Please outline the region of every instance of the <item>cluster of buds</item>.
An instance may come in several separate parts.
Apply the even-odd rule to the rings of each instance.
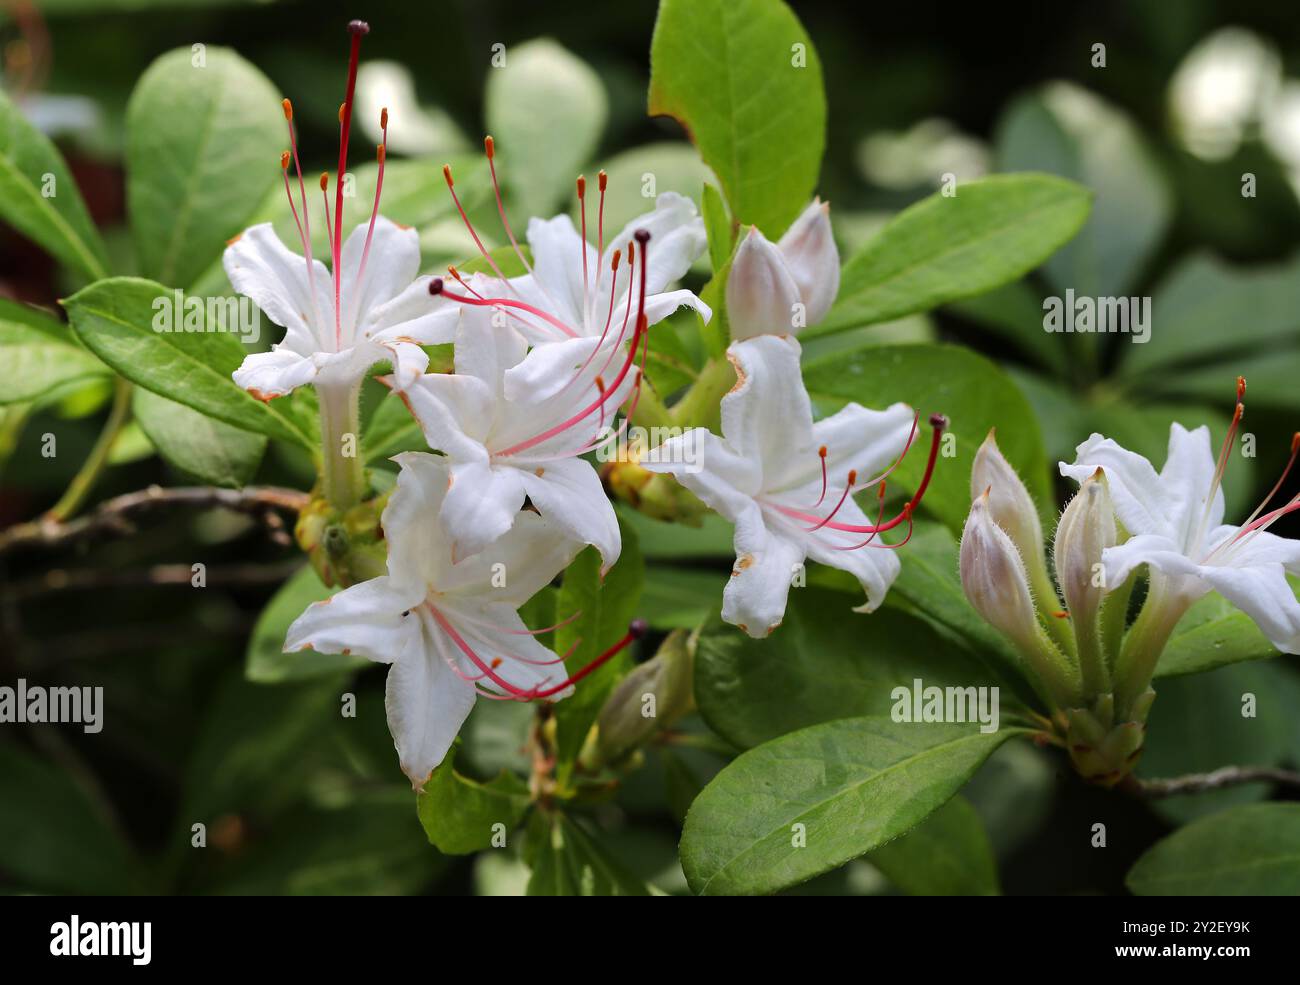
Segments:
[[[1078,772],[1089,780],[1111,787],[1131,772],[1142,750],[1146,716],[1154,694],[1145,680],[1141,693],[1117,703],[1113,679],[1123,640],[1131,579],[1124,586],[1108,586],[1102,554],[1121,538],[1104,469],[1098,468],[1085,479],[1057,523],[1052,554],[1055,583],[1050,576],[1039,513],[1023,482],[1002,454],[991,431],[976,455],[971,478],[972,506],[964,529],[960,553],[960,573],[965,594],[979,614],[1011,642],[1024,661],[1023,669],[1050,710],[1051,738],[1066,747]]]

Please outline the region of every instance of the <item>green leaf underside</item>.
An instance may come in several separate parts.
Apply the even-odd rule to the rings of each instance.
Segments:
[[[522,819],[530,804],[528,786],[513,774],[504,771],[491,781],[482,783],[461,775],[454,770],[453,756],[449,755],[430,777],[418,799],[417,806],[419,817],[431,844],[446,854],[467,854],[493,847],[493,837],[499,833],[508,835]],[[495,826],[504,824],[504,830]]]
[[[267,443],[266,436],[231,426],[148,390],[137,388],[132,395],[132,414],[156,449],[167,461],[185,474],[208,484],[230,488],[239,488],[251,480],[261,462]]]
[[[969,725],[895,722],[879,717],[838,720],[791,733],[746,752],[721,771],[695,801],[686,820],[681,843],[682,864],[692,889],[699,894],[768,893],[792,886],[890,842],[919,824],[952,796],[996,747],[1024,730],[1009,727],[985,736]],[[793,847],[797,824],[802,824],[807,847]]]
[[[996,862],[988,835],[978,813],[964,798],[959,795],[951,799],[910,832],[870,853],[866,858],[899,889],[911,895],[940,896],[975,896],[998,895],[999,889]]]
[[[650,895],[647,886],[624,868],[572,819],[561,813],[545,814],[539,811],[534,814],[529,830],[529,857],[532,871],[527,884],[527,896],[641,896]]]
[[[60,386],[107,376],[110,371],[100,360],[77,344],[66,326],[43,314],[10,301],[0,299],[0,404],[16,403],[39,400]]]

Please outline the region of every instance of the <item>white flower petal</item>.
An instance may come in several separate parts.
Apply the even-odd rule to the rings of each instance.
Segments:
[[[400,467],[395,486],[382,515],[382,524],[388,548],[388,572],[394,582],[404,585],[419,586],[422,590],[431,584],[441,584],[443,573],[451,564],[450,541],[444,536],[441,525],[436,521],[447,493],[450,480],[448,459],[422,452],[406,452],[393,457]]]
[[[579,457],[548,462],[534,470],[520,470],[521,480],[531,502],[548,522],[577,541],[595,546],[602,556],[602,570],[607,571],[618,559],[622,547],[617,518],[596,471],[590,463]]]
[[[702,428],[695,428],[665,441],[641,457],[639,463],[646,471],[674,475],[678,482],[697,495],[705,504],[733,522],[742,513],[754,505],[753,497],[760,492],[762,478],[761,463],[757,459],[738,455],[725,440]]]
[[[461,560],[442,575],[438,586],[448,597],[465,600],[475,605],[503,603],[519,607],[547,585],[571,562],[583,545],[534,513],[525,510],[517,515],[510,530],[479,553]]]
[[[1232,604],[1247,614],[1278,649],[1289,654],[1300,653],[1300,605],[1287,579],[1284,566],[1275,562],[1247,567],[1205,565],[1200,568],[1200,575]]]
[[[487,462],[489,455],[484,443],[495,418],[494,397],[489,385],[476,377],[456,374],[424,374],[402,389],[398,388],[400,379],[390,379],[419,425],[430,447],[444,453],[457,462]]]
[[[454,465],[451,469],[451,484],[443,504],[439,518],[446,536],[451,542],[453,563],[478,553],[511,529],[524,503],[525,493],[519,470],[476,462]]]
[[[504,396],[511,402],[536,401],[547,399],[566,389],[574,375],[585,364],[598,367],[604,363],[605,355],[593,357],[600,337],[585,337],[535,346],[523,360],[506,371],[504,375]],[[616,334],[609,337],[606,344],[612,344]]]
[[[499,398],[503,391],[503,378],[505,373],[523,360],[528,350],[527,342],[507,319],[494,318],[491,308],[469,308],[464,310],[456,330],[454,362],[457,374],[475,377],[486,384],[495,398]]]
[[[421,790],[431,773],[443,760],[477,699],[474,685],[458,676],[447,661],[455,658],[451,651],[453,645],[433,622],[432,617],[425,613],[419,617],[425,629],[391,667],[386,681],[385,704],[387,719],[403,772],[410,778],[415,789]]]
[[[608,280],[613,250],[620,249],[625,260],[620,272],[625,269],[629,245],[638,230],[646,230],[651,236],[646,253],[647,270],[646,291],[648,296],[664,292],[668,286],[683,277],[707,246],[707,238],[702,221],[692,200],[675,192],[665,192],[657,197],[655,210],[634,219],[606,242],[605,256],[601,260],[602,280]],[[640,260],[638,256],[635,270],[640,271]],[[604,302],[608,304],[608,293],[603,293]]]
[[[269,351],[247,355],[242,364],[232,375],[234,382],[257,398],[264,401],[287,394],[297,387],[313,381],[317,375],[317,367],[313,360],[286,348],[276,347]]]
[[[857,578],[866,596],[864,604],[854,609],[859,612],[873,612],[881,604],[900,571],[899,551],[886,547],[884,539],[878,535],[868,546],[856,547],[868,539],[866,534],[823,529],[812,533],[803,532],[798,538],[808,556],[819,563],[847,572]],[[849,525],[866,526],[875,522],[865,515],[855,501],[847,499],[836,514],[836,521]],[[788,502],[784,504],[807,509],[807,500],[798,503]],[[799,521],[788,519],[787,524],[791,526]],[[769,527],[776,526],[769,515]],[[857,547],[851,551],[836,548]]]
[[[569,216],[561,215],[549,220],[534,218],[529,221],[527,237],[533,256],[532,284],[536,287],[535,299],[540,302],[538,306],[554,315],[578,334],[584,334],[583,255],[587,257],[589,283],[599,276],[601,265],[594,248],[584,242]]]
[[[1076,460],[1073,464],[1059,463],[1061,474],[1081,484],[1100,467],[1104,470],[1117,514],[1130,534],[1159,534],[1173,539],[1178,533],[1170,518],[1168,501],[1158,475],[1146,458],[1123,448],[1114,441],[1095,433],[1076,448]]]
[[[1190,545],[1203,525],[1206,529],[1218,526],[1222,521],[1224,513],[1224,499],[1221,486],[1217,491],[1207,519],[1205,515],[1205,500],[1213,483],[1216,461],[1211,445],[1209,428],[1204,426],[1188,431],[1175,421],[1171,425],[1166,462],[1160,474],[1166,513],[1175,529],[1182,534],[1178,538],[1182,544]]]
[[[423,591],[420,587],[396,582],[385,575],[352,586],[324,601],[313,603],[290,625],[285,642],[286,653],[309,648],[324,653],[353,652],[374,661],[392,663],[420,632],[418,619],[407,612],[423,600]]]
[[[735,529],[734,542],[737,557],[730,579],[724,591],[722,613],[724,621],[737,626],[753,638],[763,638],[772,632],[783,620],[789,591],[796,572],[805,559],[803,547],[791,539],[772,532],[764,523],[761,511],[755,505],[738,516]]]
[[[712,312],[709,306],[689,290],[678,290],[647,296],[645,311],[647,325],[652,326],[666,318],[682,307],[689,307],[699,313],[706,324],[711,320]],[[615,337],[623,322],[619,321],[610,331],[611,336]],[[621,310],[626,303],[625,297],[621,302],[616,303],[615,310]],[[629,317],[628,338],[633,333],[633,327]],[[638,302],[634,298],[633,306]]]
[[[848,471],[856,472],[859,487],[881,474],[897,460],[907,446],[915,418],[913,410],[905,404],[897,403],[882,411],[876,411],[851,403],[835,414],[813,424],[811,447],[789,451],[787,470],[777,479],[767,481],[768,489],[792,489],[814,484],[820,490],[821,472],[820,446],[827,449],[826,463],[829,485],[845,486]],[[926,455],[924,444],[925,434],[918,421],[916,434],[908,454]]]
[[[1170,538],[1159,534],[1140,534],[1131,537],[1125,542],[1106,549],[1102,555],[1105,571],[1106,584],[1110,590],[1116,589],[1127,579],[1134,569],[1143,564],[1151,564],[1170,575],[1185,575],[1197,567],[1184,557],[1179,544]]]
[[[359,270],[367,237],[369,222],[358,224],[343,244],[341,258],[344,328],[350,339],[353,326],[366,324],[372,311],[396,298],[411,285],[420,270],[419,236],[413,228],[399,226],[380,215],[375,221],[364,271]],[[357,273],[364,279],[358,284]]]
[[[736,368],[738,383],[721,401],[722,430],[729,444],[739,454],[757,459],[761,464],[764,476],[763,488],[769,488],[768,477],[780,480],[793,450],[813,447],[811,403],[802,382],[799,344],[793,338],[763,335],[731,344],[727,354]]]
[[[286,329],[284,345],[305,356],[314,351],[334,348],[332,333],[328,341],[319,337],[315,327],[324,322],[332,323],[333,314],[330,273],[319,260],[313,259],[312,267],[316,293],[314,299],[309,286],[308,268],[304,257],[292,252],[281,243],[270,222],[249,227],[223,253],[223,266],[232,285],[237,292],[248,297],[273,321]]]
[[[762,335],[786,335],[794,332],[796,305],[802,303],[799,288],[780,250],[763,236],[755,227],[751,227],[749,234],[743,239],[733,259],[726,286],[727,314],[733,339],[747,339]]]

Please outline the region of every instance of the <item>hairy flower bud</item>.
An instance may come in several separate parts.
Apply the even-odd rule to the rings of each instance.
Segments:
[[[1022,648],[1036,646],[1037,622],[1026,573],[1019,551],[1010,537],[994,520],[991,507],[992,495],[987,490],[973,502],[962,536],[959,563],[962,585],[967,598],[984,619]]]
[[[996,442],[994,429],[990,431],[976,453],[971,474],[971,496],[974,501],[987,492],[988,496],[987,506],[990,517],[1012,540],[1026,564],[1032,564],[1035,558],[1041,558],[1043,553],[1043,538],[1041,525],[1035,505],[1027,489],[1015,470],[1002,454]]]
[[[1082,485],[1063,513],[1057,528],[1054,547],[1056,575],[1074,624],[1096,617],[1102,598],[1109,588],[1105,583],[1102,556],[1105,549],[1115,545],[1117,538],[1117,526],[1103,469],[1099,468]]]

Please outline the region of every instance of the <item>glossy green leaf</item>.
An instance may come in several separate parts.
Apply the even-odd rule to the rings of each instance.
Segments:
[[[652,628],[666,630],[675,628],[692,629],[704,622],[709,616],[720,610],[722,593],[728,576],[725,570],[709,570],[657,564],[651,564],[646,567],[645,584],[638,613]]]
[[[601,579],[599,555],[594,548],[586,548],[565,571],[555,608],[561,621],[580,611],[580,617],[556,629],[554,651],[561,655],[577,644],[565,663],[565,670],[572,675],[624,637],[639,607],[644,577],[644,564],[635,532],[621,523],[622,551],[616,564]],[[555,705],[558,775],[562,783],[571,772],[576,757],[610,690],[633,663],[630,647],[582,680],[571,695]]]
[[[1129,871],[1125,883],[1134,894],[1146,896],[1300,896],[1300,803],[1271,803],[1239,807],[1207,817],[1181,828],[1148,850]]]
[[[942,896],[986,896],[1000,894],[997,870],[989,837],[979,816],[971,805],[960,796],[955,796],[908,833],[872,852],[867,857],[897,888],[911,895]]]
[[[0,404],[22,403],[47,397],[55,388],[108,376],[110,371],[100,360],[77,344],[68,327],[42,313],[10,301],[0,298]]]
[[[744,753],[721,771],[697,798],[686,820],[680,848],[683,867],[694,892],[713,895],[770,893],[797,884],[884,845],[910,830],[943,805],[998,746],[1025,730],[1007,727],[987,735],[966,724],[896,723],[887,717],[863,717],[830,722],[793,732]]]
[[[813,360],[804,365],[806,387],[823,413],[830,413],[849,400],[877,410],[898,401],[906,402],[922,415],[915,444],[889,482],[914,489],[923,472],[929,439],[928,417],[936,412],[947,415],[955,440],[953,457],[940,457],[922,506],[943,520],[954,532],[960,532],[970,508],[969,476],[975,452],[991,428],[997,426],[999,445],[1038,500],[1047,500],[1046,463],[1037,423],[1027,402],[1015,384],[992,362],[968,349],[946,345],[891,345],[866,347]]]
[[[365,461],[369,463],[389,458],[404,451],[427,451],[427,443],[419,425],[397,393],[387,393],[379,403],[365,425],[362,441]]]
[[[809,37],[790,8],[778,0],[662,0],[651,46],[651,76],[648,103],[649,114],[672,116],[679,121],[719,179],[734,217],[740,222],[757,225],[775,241],[811,199],[818,179],[825,140],[826,108],[820,61]]]
[[[4,92],[0,90],[0,218],[34,241],[62,262],[78,270],[88,279],[103,277],[107,272],[107,258],[103,244],[63,158],[50,140],[26,120],[18,108]]]
[[[572,819],[561,813],[546,814],[535,812],[529,831],[529,860],[532,870],[527,886],[527,896],[650,896],[647,886],[627,870]]]
[[[1156,673],[1156,677],[1168,677],[1205,671],[1229,664],[1270,658],[1278,655],[1278,650],[1264,635],[1249,616],[1242,612],[1217,593],[1210,593],[1195,603],[1179,622],[1160,658]]]
[[[1050,175],[1030,173],[992,176],[959,185],[951,198],[937,192],[901,212],[845,262],[837,301],[825,319],[806,333],[809,337],[894,319],[991,290],[1017,279],[1043,262],[1078,231],[1090,211],[1090,193],[1080,185]]]
[[[279,155],[288,140],[278,92],[264,75],[232,50],[209,45],[201,57],[186,46],[161,55],[142,75],[127,106],[127,206],[142,273],[169,286],[187,287],[221,254],[227,241],[241,231],[280,177]]]
[[[234,334],[217,331],[155,331],[153,325],[158,305],[171,302],[171,292],[154,282],[135,278],[115,278],[95,283],[64,301],[74,331],[86,346],[110,366],[136,384],[228,424],[314,449],[317,441],[306,423],[294,412],[291,397],[264,404],[236,385],[230,375],[242,362],[247,351]]]
[[[1054,82],[1014,103],[1000,122],[997,143],[1000,170],[1043,170],[1069,178],[1096,192],[1092,214],[1077,236],[1046,263],[1046,273],[1058,290],[1072,289],[1079,295],[1113,298],[1127,293],[1140,279],[1145,265],[1162,238],[1173,213],[1168,187],[1141,132],[1125,115],[1089,91],[1070,83]]]
[[[132,411],[135,419],[161,456],[184,473],[210,485],[237,488],[249,483],[260,464],[267,444],[266,436],[231,426],[153,392],[138,388],[133,392]]]
[[[418,799],[418,814],[430,843],[446,854],[467,854],[493,847],[506,847],[499,839],[508,835],[521,821],[531,802],[527,785],[514,774],[503,772],[489,782],[481,783],[455,772],[452,756],[448,756],[430,777]]]
[[[574,180],[592,154],[603,131],[607,113],[607,99],[600,78],[586,63],[549,38],[506,47],[503,65],[489,70],[485,94],[485,119],[500,154],[499,172],[511,191],[512,207],[518,216],[550,215],[561,200],[567,202],[574,191]],[[594,175],[590,183],[594,193]]]
[[[325,676],[335,676],[340,672],[367,665],[367,659],[354,655],[328,654],[309,649],[286,654],[283,650],[289,626],[313,603],[330,597],[335,590],[325,587],[311,565],[305,565],[282,585],[261,612],[249,640],[245,656],[245,675],[251,681],[269,684]]]
[[[916,618],[892,608],[865,615],[850,611],[862,599],[840,592],[810,587],[792,590],[783,624],[768,639],[755,640],[736,629],[716,622],[702,633],[697,642],[695,690],[699,710],[713,730],[737,747],[749,748],[804,727],[842,718],[870,716],[888,719],[895,700],[891,693],[897,685],[910,689],[917,678],[927,686],[981,686],[990,683],[986,671],[964,651]]]

